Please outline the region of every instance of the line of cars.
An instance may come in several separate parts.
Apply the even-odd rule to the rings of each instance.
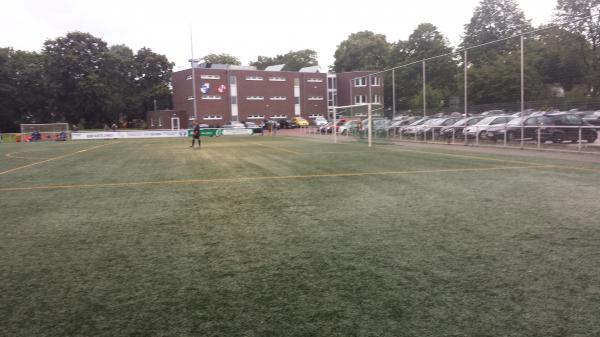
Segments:
[[[452,139],[477,138],[483,140],[497,141],[502,140],[512,141],[517,139],[532,140],[539,140],[543,142],[551,141],[555,143],[561,143],[565,141],[577,142],[581,139],[591,143],[595,142],[598,137],[597,129],[591,127],[595,125],[600,126],[600,112],[591,112],[580,113],[573,111],[566,112],[554,111],[547,112],[537,111],[526,111],[521,118],[520,113],[509,115],[499,111],[494,111],[464,118],[456,116],[427,117],[421,118],[409,124],[394,123],[390,129],[390,134],[423,139],[430,139],[439,138]],[[409,117],[401,121],[410,121]]]

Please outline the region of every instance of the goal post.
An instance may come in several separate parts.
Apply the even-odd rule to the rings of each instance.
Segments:
[[[20,124],[21,137],[23,142],[51,141],[62,140],[69,140],[70,136],[69,123],[41,123],[39,124]]]

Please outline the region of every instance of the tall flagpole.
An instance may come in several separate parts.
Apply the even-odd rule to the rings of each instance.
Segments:
[[[193,102],[193,111],[194,121],[198,121],[197,110],[197,103],[196,90],[195,69],[194,62],[195,64],[193,46],[193,42],[192,27],[190,27],[190,39],[191,57],[190,61],[191,65],[192,77]]]

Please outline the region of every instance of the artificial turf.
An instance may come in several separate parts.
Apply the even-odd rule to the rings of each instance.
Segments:
[[[204,141],[202,150],[190,149],[187,140],[134,140],[0,145],[0,335],[7,336],[600,336],[600,165],[544,159],[466,153],[397,146],[379,146],[369,149],[363,144],[338,144],[284,137],[222,137]]]

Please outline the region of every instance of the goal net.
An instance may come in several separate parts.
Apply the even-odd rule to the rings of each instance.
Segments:
[[[49,141],[66,140],[70,139],[69,124],[67,123],[47,123],[45,124],[21,124],[21,136],[24,142]]]

